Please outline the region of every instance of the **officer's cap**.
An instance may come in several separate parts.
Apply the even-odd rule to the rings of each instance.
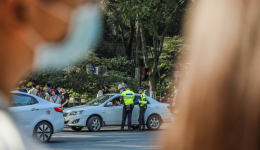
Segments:
[[[126,85],[125,88],[130,88],[130,86],[128,85]]]
[[[136,91],[143,90],[145,89],[142,87],[138,87],[140,88]]]

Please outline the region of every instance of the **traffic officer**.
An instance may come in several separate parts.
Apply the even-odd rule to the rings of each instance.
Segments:
[[[141,87],[137,90],[140,95],[141,93],[140,98],[142,99],[139,99],[139,104],[140,110],[139,117],[138,122],[139,120],[139,126],[138,130],[135,131],[146,131],[145,130],[145,119],[144,121],[145,110],[147,109],[147,105],[145,104],[147,104],[146,95],[144,93],[144,89],[145,88]],[[142,130],[141,130],[141,126],[143,126]]]
[[[121,102],[123,105],[122,124],[121,122],[121,131],[124,131],[125,121],[126,123],[126,117],[128,117],[128,131],[131,131],[131,123],[132,115],[132,111],[134,107],[135,93],[131,91],[130,92],[130,88],[128,84],[127,86],[126,84],[125,91],[121,93],[121,97],[120,98]]]

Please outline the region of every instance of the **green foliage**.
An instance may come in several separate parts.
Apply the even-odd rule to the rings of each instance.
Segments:
[[[117,74],[119,74],[117,73],[122,72],[124,74],[129,74],[127,75],[131,74],[131,72],[134,66],[133,60],[128,60],[127,57],[123,57],[119,56],[120,57],[108,58],[103,58],[102,60],[102,64],[103,66],[107,66],[108,71],[109,70],[113,70],[118,71],[114,73]]]
[[[119,93],[119,90],[117,89],[118,85],[122,83],[123,80],[127,80],[128,85],[135,91],[138,87],[138,81],[130,78],[124,78],[117,76],[105,76],[101,75],[89,74],[87,72],[73,73],[69,73],[63,72],[56,70],[47,70],[49,71],[44,71],[40,72],[38,71],[33,73],[28,76],[28,80],[33,83],[49,83],[53,86],[56,85],[65,86],[70,97],[83,97],[87,99],[87,101],[92,99],[96,97],[98,91],[102,86],[107,85],[109,86],[109,89],[111,93]]]
[[[185,39],[178,37],[180,36],[177,36],[173,37],[166,37],[164,43],[162,53],[159,60],[160,62],[160,67],[161,77],[162,83],[164,90],[171,89],[174,83],[173,73],[176,65],[179,62],[183,55],[184,54],[186,53],[187,46],[183,44],[183,40]]]

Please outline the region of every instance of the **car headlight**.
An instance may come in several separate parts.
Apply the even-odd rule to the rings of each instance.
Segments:
[[[76,111],[70,112],[70,116],[75,116],[83,113],[85,111],[83,110],[79,110],[81,111]]]

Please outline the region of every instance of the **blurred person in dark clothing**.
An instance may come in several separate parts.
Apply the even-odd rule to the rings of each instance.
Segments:
[[[108,85],[106,85],[104,86],[105,90],[103,91],[103,95],[108,94],[110,94],[110,91],[108,89]]]
[[[27,142],[27,138],[20,135],[22,135],[17,128],[12,118],[7,109],[10,106],[11,96],[10,92],[21,79],[31,70],[37,68],[44,68],[53,67],[53,64],[60,66],[65,65],[76,58],[81,59],[89,44],[96,42],[97,38],[100,34],[100,14],[98,10],[98,6],[94,1],[86,0],[59,0],[55,1],[45,0],[0,0],[0,73],[0,115],[1,119],[0,124],[0,149],[21,150],[35,149],[39,150],[43,145],[34,146],[35,143],[31,142]],[[22,62],[24,65],[18,65]],[[51,43],[55,43],[54,47]]]
[[[66,88],[65,87],[61,87],[61,91],[62,93],[61,97],[62,97],[61,107],[63,107],[63,110],[68,108],[69,106],[69,95],[70,94],[66,93]]]
[[[45,85],[46,89],[46,93],[50,93],[51,87],[50,89],[50,84],[48,83],[46,84]]]
[[[26,91],[25,86],[24,84],[21,84],[18,89],[19,92],[22,92],[27,93],[27,89]]]

